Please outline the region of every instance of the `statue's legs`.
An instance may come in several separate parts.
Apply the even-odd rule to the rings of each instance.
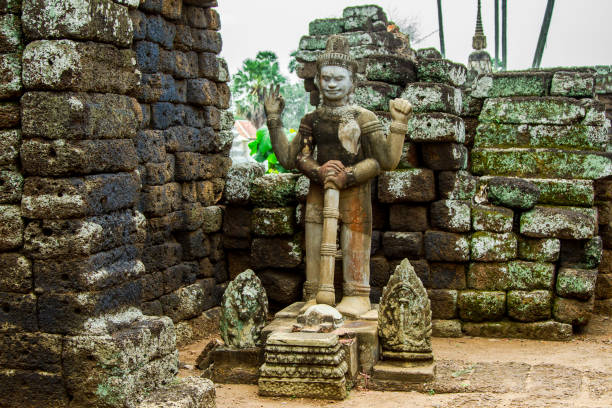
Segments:
[[[370,183],[343,191],[341,198],[340,210],[342,222],[340,241],[343,257],[343,299],[337,306],[338,311],[347,317],[358,317],[371,309],[370,298],[370,287],[369,283],[370,273],[371,229],[372,228]]]
[[[321,256],[320,251],[322,237],[323,219],[323,197],[321,188],[312,184],[307,197],[305,220],[306,272],[306,281],[304,285],[303,297],[307,304],[301,309],[304,310],[312,305],[316,304],[315,298],[319,288],[319,277]]]

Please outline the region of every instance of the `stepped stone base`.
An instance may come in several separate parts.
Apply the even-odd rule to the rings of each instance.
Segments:
[[[339,379],[307,378],[308,379],[298,378],[260,378],[258,383],[259,387],[259,395],[264,396],[281,396],[326,399],[342,400],[346,398],[347,394],[346,380],[344,377]]]

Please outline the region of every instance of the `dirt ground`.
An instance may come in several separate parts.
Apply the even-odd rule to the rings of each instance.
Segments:
[[[217,408],[320,407],[351,408],[424,407],[561,407],[612,408],[612,319],[601,316],[594,316],[584,332],[568,342],[558,342],[514,339],[462,338],[436,338],[432,340],[437,367],[436,379],[426,393],[410,392],[382,392],[369,390],[363,387],[351,391],[348,398],[343,401],[314,400],[298,398],[265,398],[257,396],[257,385],[216,384]],[[208,340],[203,340],[180,349],[181,376],[197,375],[201,373],[195,366],[195,360]]]

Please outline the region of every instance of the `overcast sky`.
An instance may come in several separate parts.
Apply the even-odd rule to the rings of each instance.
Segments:
[[[246,58],[253,58],[260,50],[272,50],[278,55],[283,73],[288,74],[289,53],[298,48],[300,36],[307,35],[309,22],[318,18],[341,17],[344,7],[366,4],[378,4],[386,11],[389,19],[405,19],[417,21],[422,37],[438,29],[436,0],[389,0],[367,1],[328,0],[220,0],[218,10],[221,16],[223,44],[222,56],[227,60],[232,74],[236,72]],[[556,0],[546,47],[542,60],[542,67],[588,65],[612,65],[612,22],[612,0]],[[508,0],[508,69],[525,69],[531,66],[547,0]],[[447,58],[465,64],[471,49],[471,40],[474,33],[477,0],[442,0],[446,54]],[[494,57],[494,0],[482,0],[482,17],[489,53]],[[439,37],[437,32],[418,44],[412,44],[413,48],[439,47]]]

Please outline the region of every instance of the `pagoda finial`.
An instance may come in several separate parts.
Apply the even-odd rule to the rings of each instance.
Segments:
[[[473,49],[477,50],[481,50],[486,48],[486,37],[483,30],[481,14],[481,0],[478,0],[477,5],[477,14],[475,34],[473,37],[473,41],[472,43]]]

